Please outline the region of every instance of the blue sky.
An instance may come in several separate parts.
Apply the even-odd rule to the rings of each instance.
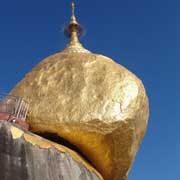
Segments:
[[[79,20],[86,30],[85,36],[80,39],[85,47],[94,52],[102,54],[112,58],[129,69],[142,79],[146,88],[150,103],[150,115],[148,131],[138,153],[132,169],[129,176],[128,180],[179,180],[180,156],[180,145],[179,141],[180,135],[179,129],[180,125],[180,89],[179,73],[180,65],[180,0],[128,0],[124,1],[116,0],[79,0],[76,14]],[[29,1],[19,0],[14,1],[6,0],[1,0],[0,11],[0,91],[7,92],[11,90],[16,84],[34,66],[44,58],[64,48],[68,40],[63,36],[63,28],[69,21],[70,11],[69,6],[70,0],[56,0],[52,1],[44,0],[33,0]]]

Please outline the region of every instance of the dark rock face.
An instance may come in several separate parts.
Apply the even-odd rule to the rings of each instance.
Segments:
[[[80,156],[78,160],[78,155],[70,150],[67,150],[67,148],[57,144],[53,146],[54,143],[46,140],[29,132],[25,132],[17,127],[7,122],[0,122],[0,179],[3,180],[102,180],[101,176],[89,165],[85,161],[83,164],[83,160]],[[30,137],[33,139],[31,142],[27,140],[27,137]],[[11,131],[13,127],[15,132]],[[42,146],[38,145],[42,143]],[[25,133],[27,136],[25,138]],[[56,147],[61,146],[58,148]]]

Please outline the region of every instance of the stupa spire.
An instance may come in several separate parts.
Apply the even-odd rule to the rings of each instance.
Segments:
[[[78,23],[76,22],[75,11],[75,5],[74,0],[73,0],[71,4],[72,11],[72,15],[71,20],[75,20],[75,23]]]
[[[79,43],[79,38],[83,33],[83,29],[81,25],[80,25],[76,19],[75,12],[75,4],[74,0],[72,0],[71,6],[72,14],[70,20],[70,21],[67,27],[66,27],[64,32],[67,37],[71,39],[70,40],[65,50],[69,50],[74,52],[89,52],[88,50],[84,49],[80,42]]]

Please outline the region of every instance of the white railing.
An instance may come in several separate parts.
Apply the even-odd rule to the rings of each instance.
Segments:
[[[29,105],[27,101],[26,101],[22,98],[17,96],[4,94],[0,93],[0,120],[4,120],[19,119],[25,121],[26,119],[27,114]]]

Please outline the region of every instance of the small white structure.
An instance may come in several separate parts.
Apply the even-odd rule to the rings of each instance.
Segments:
[[[27,101],[26,102],[23,98],[13,95],[9,95],[0,93],[0,120],[2,120],[13,121],[17,119],[25,121],[28,110],[29,105]]]

